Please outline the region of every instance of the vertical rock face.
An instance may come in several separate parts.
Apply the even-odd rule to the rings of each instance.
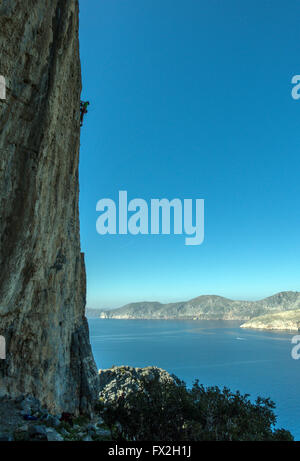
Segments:
[[[6,78],[6,100],[0,100],[0,282],[0,334],[6,338],[7,358],[0,361],[0,394],[33,394],[52,411],[88,411],[92,401],[97,396],[97,373],[90,346],[87,323],[84,315],[86,290],[84,258],[80,251],[78,203],[78,165],[80,134],[79,109],[81,82],[78,35],[78,0],[0,0],[0,74]]]

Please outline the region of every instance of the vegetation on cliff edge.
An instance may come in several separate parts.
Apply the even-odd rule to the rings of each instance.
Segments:
[[[274,413],[275,404],[268,398],[258,397],[254,404],[250,400],[248,394],[243,395],[239,392],[233,393],[227,388],[221,389],[216,386],[205,388],[196,380],[192,389],[188,389],[183,381],[172,375],[173,381],[160,381],[157,375],[153,380],[142,379],[138,390],[128,394],[122,393],[112,402],[99,401],[98,409],[106,424],[110,428],[113,440],[142,441],[247,441],[293,441],[293,436],[289,431],[282,429],[275,429],[276,417]]]

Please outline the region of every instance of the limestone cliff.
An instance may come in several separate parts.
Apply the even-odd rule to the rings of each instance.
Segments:
[[[32,394],[53,411],[87,411],[97,394],[97,374],[90,347],[87,324],[84,313],[85,305],[85,268],[83,255],[80,251],[78,204],[78,166],[80,137],[79,112],[81,81],[78,35],[78,0],[0,0],[0,74],[6,78],[6,100],[0,100],[0,203],[1,207],[0,230],[0,332],[7,340],[7,360],[0,360],[0,395]]]

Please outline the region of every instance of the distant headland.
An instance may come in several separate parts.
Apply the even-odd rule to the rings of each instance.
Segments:
[[[245,328],[259,328],[297,331],[300,326],[300,292],[289,291],[285,291],[257,301],[247,301],[233,300],[223,297],[215,295],[203,295],[187,301],[164,304],[157,302],[141,302],[131,303],[115,309],[107,310],[87,309],[87,316],[105,319],[159,319],[196,320],[237,320],[243,322],[241,326]]]

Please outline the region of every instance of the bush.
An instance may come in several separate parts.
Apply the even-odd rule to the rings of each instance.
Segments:
[[[243,395],[239,392],[233,393],[226,387],[222,390],[217,387],[204,388],[196,379],[192,389],[187,389],[186,384],[173,375],[173,381],[160,382],[157,376],[151,381],[142,378],[139,391],[121,395],[113,403],[107,404],[99,400],[99,410],[106,424],[110,428],[113,440],[144,441],[202,441],[206,440],[215,441],[265,441],[278,440],[292,441],[293,437],[290,432],[283,429],[274,430],[276,419],[274,412],[275,405],[270,399],[258,397],[254,404],[250,400],[248,394]]]

